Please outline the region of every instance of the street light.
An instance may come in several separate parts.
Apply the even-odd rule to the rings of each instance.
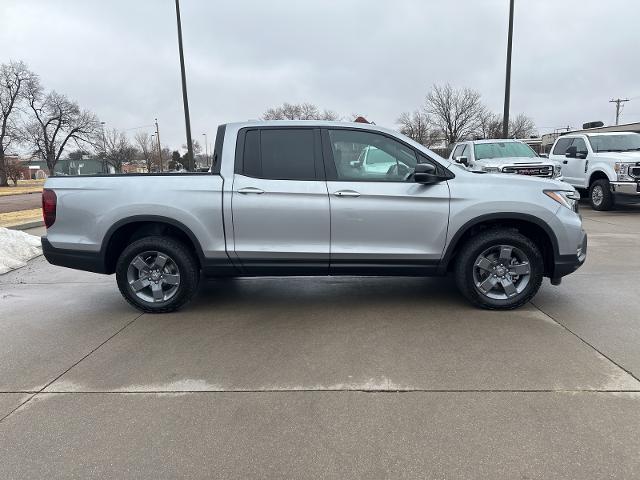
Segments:
[[[209,165],[208,146],[207,134],[205,133],[201,134],[205,137],[205,156],[207,164],[208,167]]]
[[[510,89],[511,67],[512,46],[513,26],[514,0],[510,0],[509,24],[508,31],[507,57],[506,68],[505,93],[503,120],[503,138],[508,138],[509,117],[510,99]]]
[[[184,109],[187,145],[187,153],[189,161],[188,170],[192,170],[194,165],[193,148],[191,135],[191,131],[189,110],[187,92],[186,78],[184,60],[181,21],[179,4],[179,0],[175,0],[177,25],[178,41],[180,62],[181,70],[182,88]]]
[[[105,121],[100,121],[102,132],[103,146],[103,150],[102,167],[103,173],[107,173],[106,170],[106,144],[105,129],[104,127],[106,123]]]

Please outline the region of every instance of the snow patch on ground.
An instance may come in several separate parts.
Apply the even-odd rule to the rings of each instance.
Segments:
[[[27,261],[42,254],[41,241],[39,237],[31,235],[21,231],[8,229],[0,226],[0,274],[6,273],[12,270],[26,266]]]

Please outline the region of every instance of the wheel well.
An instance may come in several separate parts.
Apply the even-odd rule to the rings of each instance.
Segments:
[[[458,238],[453,249],[452,254],[448,259],[455,259],[459,251],[469,239],[483,231],[500,228],[513,230],[518,232],[525,236],[535,243],[539,248],[543,257],[544,263],[544,275],[549,276],[553,272],[554,266],[554,245],[548,233],[540,226],[532,222],[526,220],[512,219],[495,219],[481,222],[470,227]],[[447,270],[451,271],[453,267],[453,261],[448,261]]]
[[[600,171],[595,171],[597,172],[593,172],[589,180],[589,187],[597,180],[603,179],[608,180],[609,180],[607,175],[604,172]]]
[[[120,255],[127,245],[138,239],[149,236],[162,236],[174,238],[182,243],[193,253],[194,257],[201,267],[199,251],[191,237],[185,231],[178,227],[170,224],[159,221],[135,221],[118,227],[111,235],[106,246],[105,253],[105,266],[108,273],[114,273],[117,260]]]

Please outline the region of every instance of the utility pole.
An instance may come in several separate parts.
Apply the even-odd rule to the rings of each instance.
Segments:
[[[616,105],[616,116],[615,125],[619,125],[619,119],[623,106],[622,104],[631,100],[627,98],[623,99],[617,98],[619,99],[613,99],[608,102],[611,103],[615,103]]]
[[[512,44],[513,28],[514,0],[510,0],[509,22],[508,31],[507,57],[506,66],[505,92],[503,118],[503,138],[508,138],[509,117],[510,101],[510,92],[511,70]]]
[[[205,133],[201,134],[205,137],[205,151],[206,165],[209,166],[209,160],[208,149],[208,145],[207,134]]]
[[[186,131],[188,164],[187,168],[189,171],[193,171],[194,162],[190,120],[187,91],[185,67],[184,60],[181,21],[179,4],[179,0],[175,0],[177,21],[178,41],[181,71],[182,87],[184,110]]]
[[[156,131],[155,133],[157,142],[159,159],[159,168],[160,172],[163,172],[163,163],[161,145],[159,131],[158,122],[156,117],[155,122]]]

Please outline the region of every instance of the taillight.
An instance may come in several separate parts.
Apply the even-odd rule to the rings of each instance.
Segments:
[[[46,227],[49,228],[53,225],[56,219],[56,215],[57,197],[54,191],[49,189],[44,189],[42,195],[42,202],[43,216],[44,222]]]

